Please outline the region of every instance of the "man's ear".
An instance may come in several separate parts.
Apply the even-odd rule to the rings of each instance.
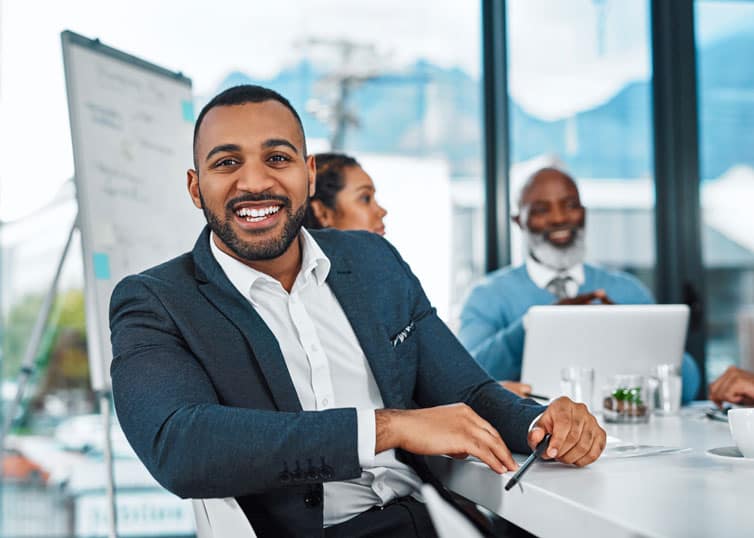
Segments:
[[[311,208],[316,219],[322,227],[331,227],[334,220],[334,211],[326,206],[319,200],[314,199],[310,201]]]
[[[193,204],[199,209],[202,209],[202,205],[199,190],[199,180],[198,173],[192,169],[188,169],[187,172],[187,188],[192,199]]]
[[[307,157],[306,162],[308,177],[308,188],[309,196],[312,197],[314,196],[316,189],[316,161],[313,153]]]

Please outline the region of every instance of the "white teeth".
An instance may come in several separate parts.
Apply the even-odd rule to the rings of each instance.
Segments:
[[[254,222],[258,221],[262,218],[267,216],[278,212],[280,208],[279,206],[271,206],[263,208],[242,208],[236,212],[239,217],[247,217],[247,221]],[[248,216],[249,217],[256,220],[249,220]]]

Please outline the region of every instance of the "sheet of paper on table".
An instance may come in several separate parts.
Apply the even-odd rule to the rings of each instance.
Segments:
[[[685,452],[691,450],[691,448],[677,447],[657,445],[650,445],[626,443],[615,437],[608,436],[605,450],[599,459],[606,459],[621,458],[636,457]]]

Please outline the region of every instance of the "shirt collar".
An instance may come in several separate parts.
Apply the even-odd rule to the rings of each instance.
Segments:
[[[528,255],[526,262],[527,273],[531,279],[539,288],[546,289],[549,283],[557,276],[568,276],[580,286],[585,282],[584,265],[580,263],[565,270],[559,271],[545,265],[539,262],[532,257]]]
[[[305,228],[301,228],[300,236],[302,241],[302,268],[300,273],[307,277],[313,273],[319,287],[324,284],[331,268],[331,262],[316,241]]]
[[[251,289],[257,281],[278,282],[268,275],[250,267],[222,251],[216,244],[213,238],[214,232],[209,237],[211,251],[215,259],[236,289],[245,297],[251,297]],[[301,268],[295,281],[308,281],[312,274],[319,286],[324,284],[331,268],[331,262],[311,235],[306,229],[302,228],[299,235],[302,249],[302,261]]]

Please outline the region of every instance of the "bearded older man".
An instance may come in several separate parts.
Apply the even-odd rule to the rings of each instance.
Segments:
[[[522,230],[528,255],[524,265],[500,269],[490,274],[472,290],[461,313],[459,339],[482,366],[496,379],[509,380],[502,383],[508,389],[523,395],[530,392],[532,387],[519,382],[524,342],[523,316],[531,306],[553,304],[565,305],[604,304],[654,304],[653,296],[644,285],[629,274],[605,269],[584,263],[586,210],[581,203],[577,184],[568,174],[553,168],[544,168],[534,173],[523,186],[518,203],[518,214],[511,218]],[[682,362],[683,402],[692,400],[700,385],[699,371],[693,359],[687,353]]]

